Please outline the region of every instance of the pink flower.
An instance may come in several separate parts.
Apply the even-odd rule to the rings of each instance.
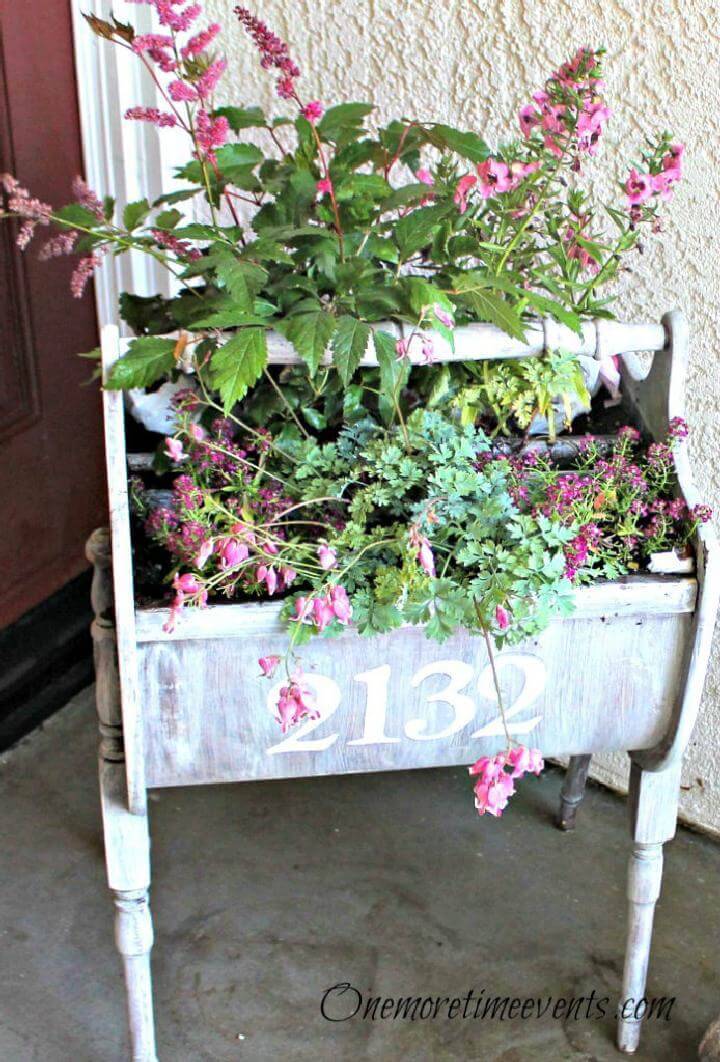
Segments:
[[[186,82],[179,79],[175,79],[169,83],[167,91],[170,97],[173,101],[180,102],[192,102],[198,99],[198,95],[197,90]]]
[[[202,569],[207,561],[214,551],[214,543],[210,540],[206,540],[201,546],[197,554],[195,561],[195,565],[198,569]]]
[[[90,187],[82,177],[77,176],[73,179],[72,186],[73,194],[77,202],[88,209],[100,220],[104,220],[104,210],[103,205],[99,197]]]
[[[421,353],[425,364],[428,365],[433,363],[435,359],[433,341],[428,337],[423,337],[422,340]]]
[[[321,633],[335,617],[334,609],[329,601],[324,598],[315,598],[313,602],[313,620]]]
[[[625,183],[625,189],[627,201],[630,206],[640,205],[647,201],[653,194],[653,185],[652,178],[647,174],[641,174],[634,168],[632,168]]]
[[[102,258],[107,252],[107,245],[97,249],[92,255],[81,258],[76,267],[71,277],[70,284],[71,295],[75,298],[82,298],[87,284],[96,269],[102,262]],[[22,236],[22,229],[21,233],[18,237],[18,245]]]
[[[611,116],[610,108],[600,102],[586,101],[583,110],[579,116],[576,128],[579,149],[591,155],[595,154],[597,143],[605,124]]]
[[[181,54],[183,58],[194,57],[206,50],[220,31],[222,27],[217,23],[213,23],[204,30],[189,39],[182,49]]]
[[[218,59],[211,63],[196,82],[196,87],[198,95],[204,100],[210,97],[214,91],[219,80],[226,69],[227,63],[225,59]],[[224,119],[215,119],[214,124],[216,128],[215,137],[219,135],[216,124]],[[222,143],[228,140],[226,136]],[[217,144],[214,146],[222,146],[222,144]]]
[[[503,811],[506,807],[509,799],[515,791],[512,775],[503,773],[488,785],[478,783],[475,787],[475,806],[481,816],[488,813],[495,817],[501,817]]]
[[[179,592],[186,594],[193,594],[201,592],[203,586],[194,574],[190,573],[185,573],[181,575],[177,573],[173,581],[173,587]]]
[[[281,657],[277,655],[271,655],[266,657],[262,657],[257,660],[261,670],[263,677],[272,678],[281,660]]]
[[[458,182],[455,189],[453,200],[458,208],[460,215],[466,212],[468,204],[467,200],[469,192],[477,183],[477,177],[470,175],[464,175]]]
[[[229,137],[230,127],[227,119],[223,116],[211,118],[203,107],[197,111],[195,131],[198,148],[198,156],[213,164],[216,160],[215,150],[225,144]]]
[[[292,567],[284,567],[280,569],[280,576],[283,588],[287,588],[290,587],[297,577],[297,573]]]
[[[533,104],[527,104],[520,109],[518,117],[521,130],[525,137],[529,137],[533,129],[540,124],[540,116]]]
[[[173,251],[178,257],[193,261],[201,257],[200,249],[192,247],[188,241],[180,239],[170,232],[159,229],[152,229],[151,233],[157,244],[160,246]]]
[[[668,437],[672,439],[679,440],[687,438],[689,434],[689,429],[687,424],[683,418],[679,417],[673,417],[669,423],[668,432]]]
[[[482,757],[469,768],[469,774],[477,779],[474,787],[476,808],[481,816],[487,813],[499,818],[507,805],[509,798],[515,793],[514,780],[527,772],[538,774],[542,771],[544,765],[540,750],[519,746],[491,757]]]
[[[417,170],[415,175],[418,181],[432,187],[434,183],[432,175],[428,169],[421,168]]]
[[[503,631],[507,629],[510,624],[510,616],[506,609],[502,606],[498,605],[495,610],[495,620],[499,629]]]
[[[435,577],[435,568],[433,552],[428,539],[424,536],[420,541],[418,556],[419,563],[427,575],[431,577]]]
[[[125,115],[125,119],[145,121],[149,122],[159,127],[172,127],[177,124],[177,120],[174,114],[161,111],[158,108],[137,106],[126,110]]]
[[[323,195],[332,193],[333,189],[332,181],[328,178],[324,178],[316,182],[316,190],[319,195]]]
[[[530,749],[522,745],[510,750],[507,755],[507,760],[508,764],[512,769],[512,778],[520,778],[524,773],[531,772],[537,775],[541,773],[544,767],[544,762],[541,754],[538,749]]]
[[[345,589],[342,586],[338,585],[332,587],[329,592],[329,600],[336,619],[343,625],[347,624],[352,616],[352,607]]]
[[[294,603],[295,616],[291,617],[292,621],[306,623],[310,622],[310,615],[313,605],[312,599],[301,596],[296,599]]]
[[[177,463],[183,460],[187,456],[184,452],[182,442],[178,439],[167,436],[165,440],[166,448],[164,452],[171,460]]]
[[[295,96],[294,80],[300,75],[300,71],[291,58],[287,44],[269,30],[266,24],[256,17],[245,7],[237,6],[234,10],[242,26],[253,39],[261,55],[261,65],[265,68],[275,67],[280,73],[277,83],[277,93],[282,98],[289,99]]]
[[[230,538],[223,543],[221,550],[221,567],[224,569],[233,568],[243,563],[249,557],[249,550],[247,545],[234,539]]]
[[[315,707],[313,695],[309,689],[301,684],[299,676],[294,678],[287,686],[281,688],[279,694],[276,719],[280,726],[283,733],[302,719],[307,717],[313,719],[319,718],[319,713]]]
[[[317,553],[320,566],[325,570],[329,570],[337,566],[337,554],[335,550],[323,543],[317,548]]]
[[[455,323],[452,315],[445,310],[438,304],[436,303],[433,308],[434,315],[442,324],[449,328],[453,328]]]
[[[405,339],[398,339],[395,344],[395,348],[397,360],[401,360],[409,355],[409,341]]]
[[[502,160],[488,159],[476,166],[480,184],[480,193],[483,199],[488,199],[497,193],[501,193],[510,190],[513,184],[508,166]]]
[[[302,115],[312,124],[316,124],[322,117],[324,113],[324,109],[323,104],[318,100],[307,103],[302,109]]]
[[[257,583],[265,583],[269,595],[272,596],[277,588],[277,573],[272,565],[268,566],[261,564],[256,571]]]
[[[669,174],[673,174],[675,180],[679,180],[682,175],[682,158],[685,150],[684,145],[678,144],[671,144],[667,155],[662,159],[662,167],[665,172]]]

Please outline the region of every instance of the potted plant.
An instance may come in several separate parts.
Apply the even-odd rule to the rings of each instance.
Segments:
[[[39,227],[56,226],[41,255],[80,254],[72,289],[77,296],[105,255],[137,249],[162,262],[178,281],[172,298],[122,295],[120,314],[136,334],[120,357],[115,335],[105,334],[104,377],[124,734],[131,811],[143,815],[146,786],[476,761],[471,769],[478,812],[499,816],[522,773],[542,770],[542,754],[587,754],[603,748],[658,750],[655,767],[682,748],[694,708],[686,707],[681,726],[672,702],[702,678],[716,591],[707,578],[708,511],[693,496],[682,446],[683,324],[674,316],[662,326],[614,326],[609,291],[681,177],[682,148],[663,133],[630,164],[617,205],[599,207],[586,181],[610,112],[602,97],[602,52],[583,47],[519,110],[517,137],[493,150],[474,132],[411,118],[378,124],[371,103],[326,104],[301,95],[300,74],[287,46],[244,8],[235,8],[289,113],[270,117],[254,106],[214,106],[214,93],[226,63],[214,51],[219,26],[197,27],[197,6],[181,10],[156,0],[162,32],[138,36],[129,24],[87,17],[97,35],[136,54],[157,82],[164,106],[130,109],[125,117],[187,132],[190,160],[177,172],[182,188],[123,209],[77,182],[74,202],[56,211],[5,175],[6,213],[23,219],[18,240],[24,246]],[[121,391],[162,386],[173,395],[173,425],[151,462],[136,459],[130,487],[136,522],[134,602]],[[632,953],[625,986],[643,988],[647,922]],[[657,849],[670,833],[644,830],[648,782],[636,782],[643,845]],[[107,695],[108,763],[120,757],[114,691]],[[635,671],[601,677],[597,669],[630,653]],[[628,355],[647,348],[657,352],[648,379]],[[700,534],[701,610],[690,552]],[[624,1023],[625,1047],[636,1042],[636,1019]],[[108,589],[98,584],[95,600],[106,606]],[[148,1056],[147,1023],[137,1019]]]

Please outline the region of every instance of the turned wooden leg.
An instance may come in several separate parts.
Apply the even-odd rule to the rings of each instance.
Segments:
[[[679,763],[659,772],[644,771],[634,763],[631,770],[629,795],[633,849],[629,863],[628,886],[628,931],[622,989],[618,1009],[618,1048],[625,1053],[633,1053],[639,1045],[643,1012],[655,906],[660,894],[663,860],[663,843],[673,837],[675,832],[679,791]]]
[[[577,755],[570,758],[561,790],[557,824],[559,828],[565,831],[574,830],[577,811],[579,805],[584,797],[587,779],[591,761],[591,755]]]
[[[148,821],[146,816],[131,814],[128,809],[122,730],[120,691],[115,634],[112,618],[112,595],[109,575],[110,561],[109,536],[105,530],[95,532],[88,543],[88,556],[95,566],[92,595],[95,618],[92,626],[96,673],[96,698],[100,732],[99,761],[99,776],[108,884],[113,893],[116,908],[115,939],[123,964],[126,988],[132,1061],[137,1062],[157,1062],[153,1018],[150,958],[153,936],[148,897],[150,881],[150,858]]]

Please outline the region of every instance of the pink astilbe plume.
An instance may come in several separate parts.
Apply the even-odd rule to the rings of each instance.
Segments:
[[[72,188],[75,201],[89,210],[100,220],[104,220],[104,212],[102,203],[98,196],[89,186],[82,177],[76,176],[73,181]]]
[[[107,251],[107,247],[99,247],[92,255],[81,258],[72,275],[70,283],[70,288],[72,296],[79,299],[83,296],[87,284],[95,270],[102,262],[103,257]]]
[[[133,120],[146,121],[159,127],[172,127],[177,124],[177,120],[176,116],[170,113],[161,111],[157,108],[151,107],[136,106],[126,110],[125,115],[126,119]]]
[[[52,212],[52,207],[36,198],[10,174],[6,173],[0,176],[0,184],[7,195],[7,210],[19,216],[24,219],[16,240],[17,246],[23,249],[28,245],[34,234],[37,225],[49,225]]]
[[[269,30],[266,24],[256,17],[245,7],[237,6],[234,10],[242,26],[254,41],[261,55],[261,65],[267,69],[274,67],[280,72],[276,85],[276,90],[281,99],[296,98],[295,81],[300,75],[300,70],[291,58],[287,44]]]

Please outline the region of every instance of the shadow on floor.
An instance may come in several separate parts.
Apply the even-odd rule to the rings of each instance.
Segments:
[[[626,860],[629,848],[624,801],[591,785],[574,834],[564,835],[551,826],[561,778],[559,770],[524,781],[501,822],[475,817],[468,776],[461,768],[161,791],[151,797],[156,944],[154,958],[159,1056],[162,1062],[378,1060],[515,1062],[614,1059],[612,1010],[617,1002],[624,944]],[[113,948],[111,904],[104,885],[91,691],[85,691],[48,724],[0,760],[0,841],[4,865],[0,904],[0,1060],[10,1062],[124,1062],[127,1053],[120,966]],[[692,1061],[704,1028],[717,1012],[718,938],[720,930],[720,849],[716,843],[683,829],[668,847],[647,995],[676,998],[668,1019],[648,1023],[637,1059]],[[345,981],[353,988],[326,996],[325,1013],[339,1019],[372,997],[460,997],[468,1017],[448,1017],[446,1003],[436,1019],[379,1017],[326,1020],[320,1010],[325,990]],[[473,1017],[477,998],[504,997],[539,1000],[524,1018]],[[550,999],[576,1000],[573,1017],[565,1021],[536,1013]]]

